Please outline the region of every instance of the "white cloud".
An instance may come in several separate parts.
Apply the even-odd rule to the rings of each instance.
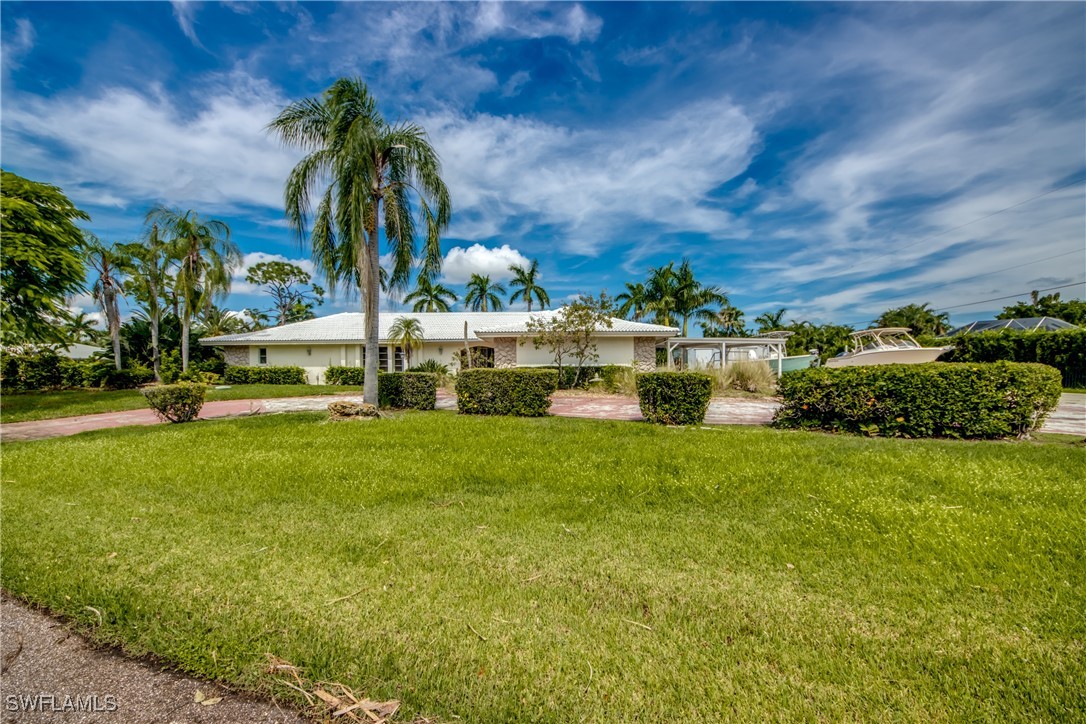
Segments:
[[[526,38],[561,37],[574,44],[597,39],[602,26],[602,19],[584,10],[580,4],[560,5],[546,9],[536,6],[522,6],[516,3],[483,2],[478,5],[474,23],[476,34],[481,37],[522,37]]]
[[[25,18],[17,18],[15,22],[14,36],[5,38],[0,49],[2,53],[2,65],[4,70],[11,70],[19,68],[22,60],[34,47],[36,40],[36,32],[31,22]]]
[[[196,46],[202,48],[203,47],[195,31],[195,14],[198,4],[191,0],[171,0],[173,14],[185,36]]]
[[[443,278],[447,283],[462,284],[467,282],[473,273],[490,276],[492,281],[511,279],[512,273],[507,269],[511,265],[527,266],[531,261],[518,251],[507,244],[497,248],[487,248],[478,243],[466,248],[456,247],[449,250],[444,259],[443,266]]]
[[[529,82],[531,78],[531,74],[525,70],[520,70],[511,75],[502,86],[501,96],[506,98],[513,97],[519,94],[522,87]]]
[[[207,84],[207,105],[196,109],[182,106],[158,87],[141,93],[129,88],[107,88],[90,97],[69,93],[45,97],[26,95],[5,99],[3,130],[5,159],[63,187],[77,202],[120,205],[151,200],[179,206],[198,205],[210,211],[232,210],[245,203],[281,208],[283,183],[299,155],[283,148],[264,132],[264,126],[287,102],[267,83],[236,74],[213,79]],[[59,147],[66,158],[61,164],[52,148]]]
[[[315,282],[317,276],[314,264],[310,259],[290,258],[280,254],[261,252],[252,252],[244,254],[241,265],[234,272],[231,284],[231,294],[259,294],[263,292],[260,286],[246,281],[245,277],[250,269],[257,264],[276,261],[289,263],[298,266],[311,275]]]

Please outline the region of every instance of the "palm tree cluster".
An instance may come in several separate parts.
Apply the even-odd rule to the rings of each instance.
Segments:
[[[626,283],[624,291],[615,297],[619,314],[635,321],[650,319],[657,324],[680,327],[682,336],[688,336],[690,322],[694,320],[701,321],[703,325],[715,323],[724,308],[730,307],[727,295],[717,286],[703,284],[696,279],[689,259],[683,259],[676,268],[675,262],[650,269],[646,281],[642,283]]]

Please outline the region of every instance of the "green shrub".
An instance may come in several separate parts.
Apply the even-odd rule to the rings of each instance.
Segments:
[[[359,367],[331,366],[325,370],[325,383],[331,385],[364,385],[364,368]]]
[[[410,368],[408,372],[422,372],[436,374],[440,376],[449,375],[449,370],[448,365],[442,363],[432,358],[426,360],[421,363]]]
[[[428,373],[401,372],[378,375],[378,408],[433,410],[436,406],[437,375]]]
[[[959,335],[951,340],[955,348],[943,355],[939,360],[954,362],[993,362],[997,361],[1041,363],[1054,367],[1060,371],[1067,387],[1071,385],[1071,378],[1086,374],[1086,329],[1079,328],[1056,331],[1023,331],[1003,330]]]
[[[111,366],[102,376],[99,385],[102,389],[113,390],[134,389],[139,385],[138,376],[128,369],[117,369]]]
[[[85,361],[62,358],[60,361],[61,385],[66,388],[82,388],[85,384],[85,380],[87,363]]]
[[[931,363],[915,365],[888,365],[807,369],[785,374],[779,384],[784,403],[776,415],[775,424],[782,427],[910,437],[999,438],[1026,435],[1042,423],[1044,416],[1057,405],[1061,391],[1060,374],[1053,368],[1040,364],[999,362],[993,363]]]
[[[307,383],[305,371],[301,367],[293,366],[271,366],[267,367],[227,366],[223,375],[223,381],[227,384],[260,384],[283,385],[301,385]]]
[[[24,348],[18,351],[0,350],[0,375],[0,380],[6,392],[20,392],[55,388],[64,386],[64,376],[62,368],[62,358],[53,350],[48,348],[32,349]]]
[[[558,374],[555,370],[541,369],[502,369],[485,368],[460,370],[456,383],[459,413],[467,414],[525,416],[546,416],[551,403],[550,396],[557,388]]]
[[[579,380],[577,378],[577,369],[573,366],[566,365],[561,368],[558,384],[558,390],[579,389],[588,389],[592,380],[598,377],[602,388],[609,392],[617,392],[619,387],[619,378],[628,367],[623,365],[607,365],[599,366],[595,365],[582,367]],[[535,369],[546,369],[558,371],[558,367],[549,365]]]
[[[162,354],[160,360],[160,373],[163,383],[170,384],[175,383],[182,372],[182,363],[180,354],[177,349],[172,349]]]
[[[203,405],[205,396],[205,385],[185,382],[175,384],[154,386],[146,388],[142,391],[150,407],[162,420],[172,423],[179,423],[186,422],[196,419]]]
[[[636,385],[642,414],[649,422],[673,425],[695,425],[703,422],[712,393],[712,378],[706,374],[691,372],[655,372],[638,374],[636,378]]]

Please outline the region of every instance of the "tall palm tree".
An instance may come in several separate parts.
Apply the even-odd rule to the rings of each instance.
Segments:
[[[95,326],[94,321],[83,311],[72,315],[68,318],[64,329],[66,337],[73,343],[93,343],[99,331]]]
[[[417,313],[424,312],[449,312],[452,304],[458,300],[458,296],[454,291],[439,283],[435,283],[431,278],[423,274],[419,274],[416,283],[416,288],[403,299],[404,304],[413,304],[412,311]]]
[[[527,303],[527,311],[532,312],[533,299],[537,301],[542,309],[546,309],[550,302],[549,296],[543,287],[537,283],[538,269],[538,260],[533,259],[527,269],[517,265],[510,265],[508,270],[515,274],[509,285],[515,289],[509,297],[510,304],[520,299]]]
[[[448,225],[451,208],[448,190],[441,177],[440,161],[423,128],[407,121],[392,125],[385,121],[365,83],[356,78],[339,78],[319,97],[309,98],[287,105],[267,127],[287,145],[307,153],[289,175],[284,192],[287,219],[298,240],[309,243],[314,259],[332,287],[357,283],[362,298],[365,317],[366,359],[363,400],[377,404],[378,333],[380,284],[380,220],[393,259],[390,288],[404,289],[416,257],[416,227],[412,212],[412,199],[416,203],[425,233],[420,271],[429,276],[437,275],[441,262],[440,234]],[[311,233],[306,234],[315,194],[319,192]]]
[[[663,266],[650,269],[649,276],[645,285],[645,312],[653,312],[655,323],[664,325],[673,326],[674,322],[674,313],[677,305],[678,283],[678,278],[674,268],[674,261]]]
[[[786,308],[781,308],[775,311],[768,311],[756,317],[754,321],[758,326],[759,332],[766,332],[781,329],[784,325],[784,316],[787,310]]]
[[[706,336],[743,337],[747,334],[744,322],[744,312],[726,300],[712,318],[702,323],[702,327]]]
[[[473,311],[501,311],[504,305],[498,294],[506,294],[506,289],[499,283],[491,283],[489,275],[472,274],[470,279],[466,286],[465,304]]]
[[[205,219],[192,210],[184,211],[157,206],[148,213],[147,220],[153,226],[157,224],[159,232],[167,243],[168,253],[178,266],[174,281],[182,326],[181,347],[183,370],[188,371],[189,355],[189,334],[192,323],[199,313],[215,301],[224,298],[229,292],[233,270],[241,264],[240,250],[230,239],[230,229],[225,222],[215,219]]]
[[[630,318],[634,321],[642,321],[646,313],[647,295],[645,284],[626,282],[625,291],[615,296],[615,302],[619,304],[617,313],[626,318]]]
[[[674,278],[675,285],[674,294],[675,301],[674,310],[679,317],[682,336],[687,336],[689,321],[694,318],[704,322],[711,321],[715,315],[713,307],[727,302],[727,297],[715,286],[704,285],[695,279],[689,259],[684,259],[675,273]]]
[[[123,296],[123,278],[125,274],[126,258],[121,247],[115,244],[105,245],[95,236],[89,232],[84,232],[87,262],[94,275],[94,279],[91,290],[93,298],[105,316],[107,328],[112,344],[115,366],[118,370],[122,368],[120,333],[120,316],[117,298]]]
[[[140,307],[149,326],[151,345],[151,361],[156,381],[162,382],[160,332],[162,319],[166,306],[166,297],[172,290],[172,279],[169,273],[170,260],[167,245],[160,236],[157,225],[152,225],[142,243],[125,244],[125,252],[130,258],[131,273],[125,287]]]
[[[422,346],[424,339],[423,329],[418,319],[407,317],[399,317],[389,329],[389,341],[405,350],[406,356],[406,367],[410,368],[413,352]]]
[[[909,327],[915,335],[937,335],[942,334],[949,330],[949,313],[939,313],[932,309],[928,303],[918,304],[910,304],[900,308],[890,309],[883,313],[874,323],[877,327]]]

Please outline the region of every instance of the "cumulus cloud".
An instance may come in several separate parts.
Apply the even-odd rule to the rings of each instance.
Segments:
[[[5,102],[3,129],[5,160],[59,184],[78,202],[120,205],[151,200],[178,206],[197,205],[212,212],[237,208],[241,205],[281,206],[283,182],[299,155],[283,148],[264,132],[264,126],[286,103],[278,91],[265,82],[238,74],[214,77],[206,82],[207,105],[193,109],[181,107],[178,100],[155,86],[144,92],[119,87],[105,88],[88,97],[72,91],[47,97],[26,95]]]
[[[449,250],[443,261],[443,278],[447,283],[462,284],[467,282],[472,274],[489,275],[492,281],[511,279],[512,273],[507,269],[511,265],[527,266],[531,261],[518,251],[507,244],[497,248],[488,248],[478,243],[468,247],[455,247]]]

